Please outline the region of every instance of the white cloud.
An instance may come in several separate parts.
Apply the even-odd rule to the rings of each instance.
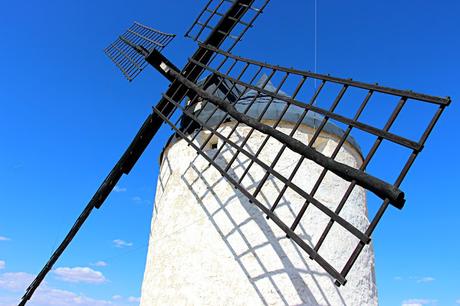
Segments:
[[[114,295],[113,297],[112,295],[112,300],[122,302],[120,301],[124,301],[130,303],[139,303],[140,301],[140,297],[137,297],[131,296],[127,298],[122,297],[124,296],[118,295]]]
[[[128,247],[132,246],[133,244],[132,242],[128,242],[120,239],[117,239],[113,240],[113,242],[115,246],[115,247],[119,248]]]
[[[6,262],[2,260],[0,260],[0,269],[4,269],[6,265]]]
[[[24,165],[21,161],[20,163],[18,163],[12,166],[14,167],[11,168],[15,169],[19,169],[24,167]]]
[[[126,192],[127,190],[127,188],[123,187],[118,187],[120,186],[116,185],[113,190],[116,192]]]
[[[8,273],[4,273],[0,275],[0,289],[4,289],[10,291],[23,291],[31,283],[34,278],[34,275],[28,273],[22,272],[12,272]]]
[[[78,283],[90,283],[95,284],[99,283],[103,283],[107,280],[102,273],[94,270],[88,267],[72,267],[74,268],[66,267],[61,267],[54,270],[53,272],[59,279],[67,282]]]
[[[436,300],[426,299],[409,299],[402,302],[402,306],[419,306],[428,305],[432,305],[436,304],[437,301]]]
[[[113,298],[111,299],[116,300],[121,300],[123,297],[120,295],[115,295],[111,297]]]
[[[128,302],[135,303],[139,303],[140,301],[140,297],[135,297],[132,296],[128,297]]]
[[[0,299],[0,305],[5,306],[17,306],[18,302],[18,297],[8,296],[1,296]]]
[[[90,298],[82,294],[78,294],[66,290],[62,290],[53,288],[44,288],[43,290],[37,291],[37,295],[33,297],[34,305],[39,306],[43,305],[64,306],[102,306],[113,305],[113,303],[109,301]]]
[[[88,297],[83,294],[78,294],[70,291],[47,287],[40,287],[33,296],[28,305],[39,306],[109,306],[127,306],[127,304],[120,304],[114,303],[110,301],[92,298]],[[20,296],[2,296],[0,299],[0,305],[5,306],[16,306],[19,300]]]
[[[428,277],[423,277],[418,279],[417,282],[418,283],[426,283],[433,282],[435,279],[432,277],[426,276]]]
[[[98,261],[94,263],[91,263],[92,266],[101,267],[105,267],[109,264],[107,262],[103,261]]]
[[[420,276],[412,276],[404,278],[400,276],[395,276],[393,279],[396,281],[401,281],[405,279],[410,279],[408,280],[414,281],[417,283],[429,283],[435,281],[435,278],[430,276],[418,277]]]
[[[460,299],[458,299],[457,301],[456,299],[456,304],[460,304]]]
[[[10,241],[11,239],[7,237],[3,236],[0,236],[0,241]]]
[[[120,296],[120,300],[115,299],[112,301],[108,300],[91,298],[81,293],[76,293],[69,291],[51,287],[44,281],[34,294],[29,304],[35,306],[133,306],[127,299],[125,299]],[[34,278],[35,275],[23,272],[16,272],[12,273],[6,273],[0,274],[0,289],[6,290],[6,292],[11,292],[8,296],[8,293],[0,295],[0,305],[5,306],[16,306],[20,298],[27,287]]]
[[[132,196],[132,201],[136,203],[143,204],[149,204],[149,201],[147,200],[145,200],[138,196],[134,196],[133,198]]]

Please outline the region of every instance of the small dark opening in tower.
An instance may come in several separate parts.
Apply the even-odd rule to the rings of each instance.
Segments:
[[[217,137],[214,135],[205,134],[203,135],[206,142],[205,147],[206,150],[210,150],[217,149],[218,145],[219,142]],[[206,138],[210,137],[210,139],[209,140]]]

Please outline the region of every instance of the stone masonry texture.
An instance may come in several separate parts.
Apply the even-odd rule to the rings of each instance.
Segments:
[[[345,286],[337,287],[330,276],[290,239],[252,203],[230,184],[191,147],[183,139],[170,143],[164,153],[157,188],[141,297],[141,306],[160,305],[344,305],[378,305],[374,271],[374,256],[372,245],[366,247],[347,277],[348,281]],[[359,240],[339,225],[334,224],[319,253],[340,271]],[[310,204],[296,231],[311,247],[317,242],[330,218]],[[355,188],[340,215],[363,232],[369,223],[367,216],[366,193],[362,188]],[[335,209],[349,184],[329,171],[315,197],[330,208]],[[289,188],[274,212],[289,226],[306,200]],[[322,170],[320,166],[308,160],[304,160],[293,182],[306,191],[310,191]],[[272,177],[264,185],[257,199],[268,207],[273,203],[284,184]],[[347,141],[335,159],[356,168],[363,162],[358,150]],[[287,149],[274,169],[288,177],[300,156]],[[324,133],[316,140],[314,148],[330,157],[338,141],[337,136]],[[249,191],[254,191],[266,171],[254,164],[242,183]],[[271,139],[261,152],[260,159],[269,164],[279,151],[281,144]],[[234,178],[239,178],[250,160],[240,153],[229,172]],[[311,127],[302,124],[293,137],[307,143],[315,131]],[[245,148],[252,152],[256,152],[266,135],[254,132]],[[224,168],[235,152],[229,145],[224,148],[215,161]],[[248,126],[240,125],[230,139],[238,143],[251,130]],[[277,128],[286,133],[291,131],[293,125],[285,121]],[[222,133],[227,135],[233,124],[229,122],[218,129]],[[213,139],[207,149],[210,156],[216,149],[211,145],[214,141],[219,148],[221,141]],[[205,131],[196,140],[199,145],[207,136]]]

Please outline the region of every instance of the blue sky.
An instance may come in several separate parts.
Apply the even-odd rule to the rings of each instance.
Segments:
[[[14,304],[23,292],[23,288],[39,270],[63,237],[100,183],[118,159],[168,84],[157,72],[149,69],[129,84],[105,56],[101,50],[135,20],[178,35],[164,53],[181,68],[196,45],[182,36],[206,1],[141,1],[133,5],[131,1],[0,1],[0,146],[0,305]],[[456,191],[460,182],[460,163],[450,162],[460,148],[458,142],[460,47],[460,2],[455,0],[433,1],[318,1],[318,72],[442,96],[450,95],[453,100],[402,187],[407,195],[407,206],[401,211],[390,208],[374,235],[378,292],[381,305],[460,305],[460,289],[456,277],[460,269],[459,208]],[[156,137],[129,176],[125,176],[102,208],[94,213],[47,278],[38,305],[51,304],[42,297],[61,299],[62,305],[74,305],[77,298],[89,305],[136,305],[142,280],[158,166],[158,157],[166,134]],[[234,53],[278,64],[314,70],[314,22],[313,0],[272,1]]]

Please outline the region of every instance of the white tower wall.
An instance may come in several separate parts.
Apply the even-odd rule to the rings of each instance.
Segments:
[[[292,241],[286,238],[284,233],[253,204],[230,184],[191,147],[183,139],[170,145],[164,153],[157,189],[146,266],[142,288],[141,305],[348,305],[378,305],[374,273],[374,257],[372,247],[366,247],[347,277],[348,283],[344,286],[336,287],[332,278],[301,249]],[[357,238],[335,224],[318,253],[340,270],[357,243]],[[317,241],[330,219],[311,204],[295,232],[313,246]],[[365,191],[361,188],[355,188],[340,215],[359,229],[364,230],[368,224]],[[315,197],[334,211],[349,184],[333,174],[328,173]],[[288,191],[274,212],[290,225],[305,200],[293,192]],[[306,159],[294,179],[294,183],[309,193],[323,168]],[[357,168],[362,162],[361,156],[352,145],[346,142],[335,159]],[[283,185],[278,181],[268,181],[257,198],[264,204],[273,203]],[[288,177],[300,156],[286,149],[275,169]],[[315,148],[324,154],[330,156],[338,142],[337,136],[323,133],[316,142]],[[254,190],[265,173],[261,167],[253,166],[243,182],[248,189]],[[269,141],[259,158],[270,164],[281,146],[275,141]],[[239,178],[250,161],[242,153],[232,167],[232,175]],[[294,137],[307,143],[314,131],[310,126],[302,125]],[[246,146],[255,152],[266,136],[255,131]],[[218,164],[225,166],[235,151],[226,147],[217,159]],[[241,124],[233,135],[232,140],[238,143],[249,132],[249,128]],[[288,134],[293,125],[285,122],[279,128]],[[222,134],[228,133],[232,124],[220,127]],[[207,136],[202,134],[199,142]]]

